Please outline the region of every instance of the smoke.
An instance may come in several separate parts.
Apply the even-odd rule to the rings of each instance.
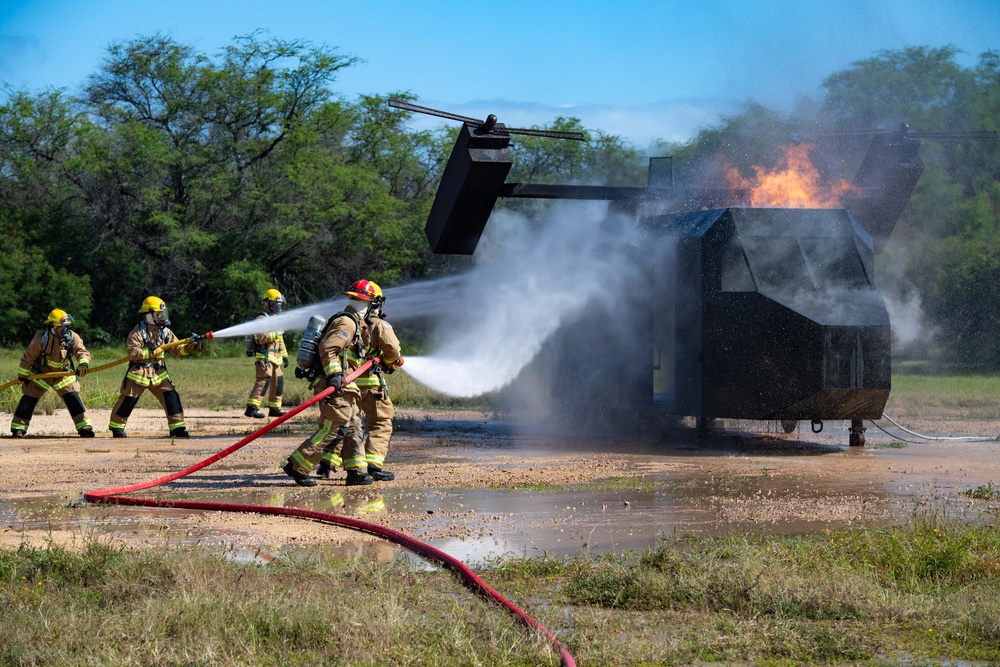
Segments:
[[[922,306],[922,296],[918,289],[906,276],[913,271],[914,263],[920,260],[913,253],[912,247],[897,239],[890,239],[882,255],[878,259],[880,288],[890,320],[893,334],[894,354],[906,355],[915,354],[927,354],[936,347],[938,331],[928,321]]]
[[[921,305],[921,299],[919,293],[913,291],[907,294],[901,295],[890,293],[883,294],[892,327],[893,341],[897,347],[897,351],[902,351],[913,346],[930,343],[934,337],[934,331],[925,320]]]
[[[421,383],[448,395],[469,397],[498,389],[510,383],[541,350],[544,342],[565,322],[579,315],[592,299],[604,296],[614,301],[621,288],[617,283],[627,265],[624,249],[634,229],[627,219],[608,220],[606,203],[566,203],[554,208],[551,218],[539,224],[513,213],[501,210],[493,215],[476,255],[477,266],[462,277],[392,291],[387,297],[387,308],[392,308],[394,318],[413,312],[416,302],[440,317],[437,348],[431,356],[406,358],[406,371]],[[580,344],[597,345],[602,342],[583,339]]]

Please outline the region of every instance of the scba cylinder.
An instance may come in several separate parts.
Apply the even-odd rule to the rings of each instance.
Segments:
[[[327,324],[327,319],[318,315],[313,315],[310,318],[305,329],[299,348],[296,359],[296,365],[304,370],[309,370],[316,363],[318,346],[321,339],[323,330]]]

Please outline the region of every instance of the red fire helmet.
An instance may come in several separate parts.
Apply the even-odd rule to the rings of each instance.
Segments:
[[[382,292],[378,285],[365,279],[361,279],[352,284],[344,293],[351,298],[366,302],[371,302],[381,297]]]

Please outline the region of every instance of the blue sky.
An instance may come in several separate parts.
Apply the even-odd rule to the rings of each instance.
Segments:
[[[510,127],[546,123],[559,114],[579,117],[588,128],[622,136],[641,147],[654,138],[681,140],[752,100],[786,111],[802,96],[817,96],[825,77],[883,49],[952,45],[964,51],[961,63],[971,67],[982,51],[1000,48],[1000,0],[779,0],[674,0],[451,2],[446,0],[286,2],[190,0],[5,0],[0,7],[0,79],[18,88],[65,87],[75,91],[98,67],[109,42],[162,32],[211,56],[235,36],[262,29],[277,37],[329,45],[364,61],[342,73],[332,88],[350,99],[361,93],[413,92],[423,104],[477,117],[495,112]]]

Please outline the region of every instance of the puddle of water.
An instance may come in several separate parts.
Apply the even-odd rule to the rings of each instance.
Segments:
[[[733,489],[721,490],[712,481],[673,483],[666,480],[644,480],[642,488],[543,490],[426,489],[384,486],[384,492],[367,489],[338,490],[327,488],[306,494],[296,489],[287,499],[285,491],[251,492],[196,492],[184,494],[183,500],[295,507],[374,520],[381,515],[395,515],[393,526],[472,565],[505,556],[615,554],[654,547],[660,537],[691,532],[703,535],[718,535],[743,525],[721,519],[716,503],[708,499],[721,492],[733,494]],[[150,508],[127,508],[82,504],[75,499],[64,497],[46,500],[0,502],[0,523],[16,530],[31,529],[79,531],[83,534],[127,534],[144,542],[217,546],[229,557],[242,562],[270,562],[279,552],[238,549],[235,531],[191,525],[190,511]],[[831,525],[830,521],[805,521],[793,518],[769,524],[768,529],[794,533],[815,532]],[[790,493],[763,477],[742,481],[735,493]],[[387,558],[385,548],[350,545],[323,550],[346,558],[365,548]],[[795,495],[830,495],[831,489],[816,491],[795,491]],[[411,557],[390,546],[393,557]],[[304,524],[304,530],[320,530],[315,524]]]

